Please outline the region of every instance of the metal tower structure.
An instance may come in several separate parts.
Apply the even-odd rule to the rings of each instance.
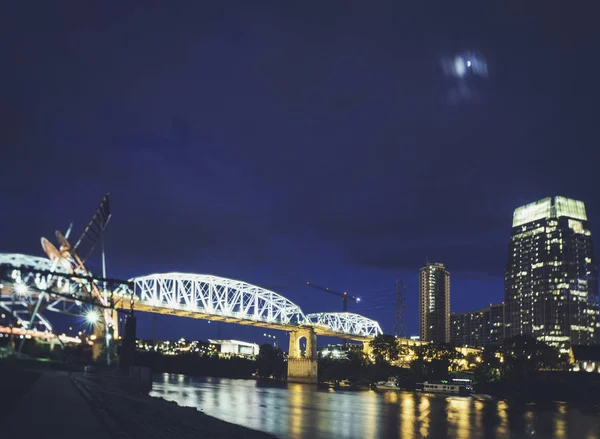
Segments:
[[[406,336],[404,321],[405,299],[406,301],[405,292],[405,287],[402,280],[396,280],[395,303],[395,314],[394,329],[394,333],[397,337],[401,338]]]

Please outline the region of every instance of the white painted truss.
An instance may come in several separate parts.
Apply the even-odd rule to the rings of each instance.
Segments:
[[[40,300],[45,303],[43,308],[47,311],[73,315],[79,315],[79,309],[81,302],[72,300],[68,301],[51,293],[53,291],[72,296],[74,300],[80,296],[87,298],[81,287],[81,283],[73,282],[59,276],[62,274],[69,274],[71,270],[67,267],[59,264],[53,264],[49,259],[20,254],[12,254],[0,253],[0,265],[8,266],[9,279],[0,282],[0,308],[12,315],[23,328],[32,328],[39,327],[52,332],[52,326],[49,320],[38,311],[34,316],[31,311],[35,308],[36,302]],[[31,273],[28,269],[44,271],[49,273]]]
[[[306,315],[306,319],[311,325],[328,327],[332,332],[363,337],[374,337],[382,332],[381,328],[378,322],[357,314],[345,312],[333,312],[329,313],[314,313]]]
[[[47,331],[52,331],[52,324],[42,315],[39,312],[32,318],[30,310],[31,308],[31,303],[26,300],[17,300],[13,301],[9,298],[3,297],[0,300],[0,309],[4,313],[13,316],[18,323],[23,328],[28,328],[30,324],[32,328],[37,327]]]
[[[235,320],[263,322],[268,324],[296,326],[305,322],[305,317],[300,307],[284,297],[272,291],[240,281],[209,275],[203,275],[179,273],[164,273],[134,278],[136,302],[155,308],[165,308],[234,319]]]
[[[311,326],[322,329],[324,334],[331,333],[360,337],[373,337],[382,332],[378,322],[354,313],[317,313],[305,315],[299,306],[275,292],[240,281],[216,276],[180,273],[150,274],[132,279],[136,306],[142,311],[160,312],[241,323],[261,326],[272,325],[288,331],[299,326]],[[46,304],[43,310],[79,316],[82,303],[89,298],[88,288],[89,280],[83,279],[72,280],[60,274],[69,274],[72,270],[61,265],[54,266],[49,259],[19,254],[0,254],[0,265],[9,266],[9,284],[5,281],[0,298],[0,308],[8,311],[15,310],[14,315],[24,326],[31,317],[29,313],[40,295],[44,293]],[[51,330],[51,322],[38,312],[31,326],[40,326]],[[115,297],[122,296],[123,300],[130,297],[129,288],[115,290]],[[44,274],[27,272],[26,268],[57,273]]]
[[[69,273],[68,269],[59,265],[53,269],[52,262],[47,258],[38,257],[20,254],[4,253],[0,253],[0,264],[4,264],[11,265],[16,268],[22,267],[31,268],[38,270],[54,271],[62,273]]]

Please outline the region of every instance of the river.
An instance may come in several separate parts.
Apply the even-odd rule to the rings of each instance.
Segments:
[[[466,439],[489,438],[513,438],[600,439],[600,409],[583,410],[558,402],[550,402],[544,405],[522,404],[511,405],[503,401],[478,400],[470,397],[437,396],[401,391],[367,391],[321,390],[309,385],[289,384],[278,387],[260,384],[255,381],[217,378],[195,378],[173,374],[162,374],[155,377],[151,395],[173,401],[183,406],[195,407],[209,415],[254,429],[271,433],[281,438],[299,439],[344,438],[370,439],[381,438],[451,438]]]

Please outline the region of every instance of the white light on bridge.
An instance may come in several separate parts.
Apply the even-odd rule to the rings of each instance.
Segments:
[[[17,295],[22,296],[26,295],[28,290],[26,285],[21,283],[20,283],[15,286],[14,290]]]
[[[87,312],[84,317],[86,322],[89,324],[94,325],[98,323],[100,319],[100,316],[98,312],[94,309],[92,309]]]

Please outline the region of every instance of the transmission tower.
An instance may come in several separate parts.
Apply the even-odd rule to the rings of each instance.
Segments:
[[[403,282],[400,280],[396,280],[396,289],[395,294],[396,298],[395,309],[394,336],[395,335],[400,338],[406,337],[404,321],[405,299],[406,301],[405,292],[405,288]]]

